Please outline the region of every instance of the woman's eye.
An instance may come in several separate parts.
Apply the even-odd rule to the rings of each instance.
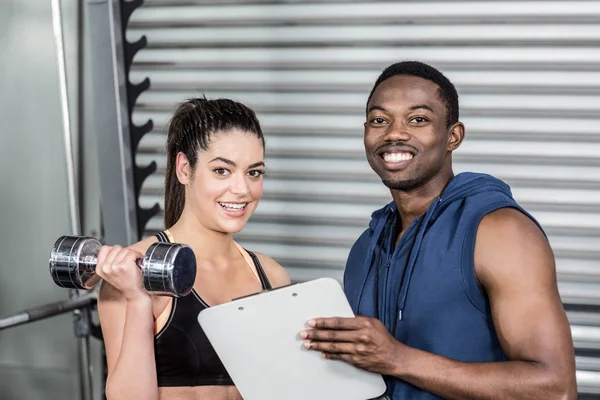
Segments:
[[[253,177],[258,177],[264,174],[264,171],[262,170],[251,170],[253,171],[249,171],[250,176]]]
[[[217,174],[223,176],[225,176],[229,174],[229,171],[227,169],[223,168],[215,168],[214,171]]]

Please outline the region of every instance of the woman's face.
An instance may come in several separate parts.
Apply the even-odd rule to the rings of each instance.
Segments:
[[[177,171],[180,182],[186,186],[186,203],[185,208],[190,208],[196,218],[208,229],[226,233],[236,233],[242,229],[258,205],[263,191],[264,157],[263,142],[253,133],[235,129],[224,132],[218,132],[212,135],[207,150],[199,150],[195,171],[192,172],[186,157],[181,152],[177,159]]]

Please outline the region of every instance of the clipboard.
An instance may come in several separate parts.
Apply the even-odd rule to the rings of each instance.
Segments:
[[[242,396],[246,400],[329,400],[333,399],[362,400],[375,398],[385,393],[386,387],[381,375],[365,371],[339,360],[329,360],[322,358],[320,352],[304,349],[298,334],[308,328],[307,323],[309,319],[317,317],[355,317],[339,282],[331,278],[321,278],[315,280],[291,285],[240,298],[227,303],[205,309],[198,314],[198,321]]]

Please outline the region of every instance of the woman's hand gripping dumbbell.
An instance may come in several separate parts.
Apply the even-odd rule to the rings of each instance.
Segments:
[[[196,273],[196,259],[194,253],[188,246],[181,244],[156,242],[152,244],[144,255],[127,248],[103,246],[98,240],[92,237],[70,236],[62,236],[55,243],[50,256],[49,267],[51,276],[56,284],[64,288],[92,289],[103,278],[122,292],[125,297],[136,294],[143,289],[152,294],[179,297],[185,296],[191,292],[195,281]],[[140,268],[131,268],[135,265]]]

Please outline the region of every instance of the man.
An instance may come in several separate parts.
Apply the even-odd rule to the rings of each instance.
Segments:
[[[308,349],[321,352],[325,358],[343,360],[363,369],[382,374],[387,384],[386,394],[393,399],[575,399],[577,395],[573,347],[570,329],[558,292],[553,253],[541,228],[534,219],[513,200],[509,187],[501,181],[488,175],[471,173],[453,174],[452,155],[464,138],[465,128],[458,118],[458,96],[452,83],[436,69],[420,62],[403,62],[388,67],[376,82],[367,103],[364,142],[368,162],[391,192],[393,202],[373,213],[369,227],[353,245],[347,263],[344,279],[345,292],[357,317],[317,319],[308,323],[313,329],[300,333]]]

